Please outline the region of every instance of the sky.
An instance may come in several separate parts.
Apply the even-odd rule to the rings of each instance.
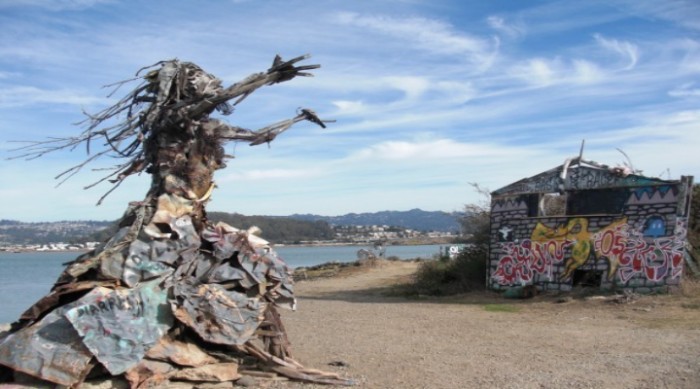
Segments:
[[[130,177],[99,206],[94,206],[110,184],[82,189],[106,173],[87,169],[57,187],[56,175],[88,158],[83,146],[28,161],[17,157],[18,142],[77,135],[85,112],[94,113],[115,103],[127,89],[117,91],[103,86],[134,77],[139,68],[172,58],[194,62],[229,85],[253,73],[266,70],[277,53],[285,59],[309,53],[307,64],[321,64],[312,77],[260,88],[224,119],[232,125],[254,129],[295,116],[299,107],[312,108],[321,118],[337,120],[325,129],[301,122],[269,145],[228,144],[226,151],[236,157],[214,175],[218,187],[206,209],[250,215],[283,215],[310,213],[330,216],[387,210],[461,211],[465,205],[484,200],[470,184],[493,190],[562,164],[568,158],[578,156],[584,140],[583,158],[614,166],[628,163],[648,176],[676,180],[682,175],[700,175],[700,2],[690,0],[524,1],[406,0],[127,1],[107,0],[0,0],[0,218],[25,221],[114,220],[121,216],[129,202],[142,200],[151,183],[148,174]],[[96,169],[112,166],[116,160],[106,159],[89,166]]]

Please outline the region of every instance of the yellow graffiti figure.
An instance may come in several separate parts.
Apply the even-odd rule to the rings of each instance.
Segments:
[[[562,280],[572,276],[573,272],[587,261],[593,248],[596,259],[607,258],[609,262],[608,278],[612,278],[616,271],[619,264],[619,258],[624,248],[624,242],[619,238],[627,235],[618,233],[627,225],[627,217],[616,221],[594,233],[588,231],[588,221],[585,217],[571,218],[566,224],[552,228],[537,222],[530,239],[534,242],[544,243],[553,241],[562,244],[570,244],[571,250],[571,256],[565,261],[565,269],[561,276]]]
[[[571,243],[571,255],[566,261],[565,266],[565,270],[561,277],[565,279],[572,275],[573,271],[585,263],[589,256],[591,250],[590,235],[588,231],[588,220],[584,218],[572,218],[567,224],[553,228],[548,227],[541,223],[537,223],[531,236],[531,241],[543,243],[553,241],[564,244],[565,243]]]

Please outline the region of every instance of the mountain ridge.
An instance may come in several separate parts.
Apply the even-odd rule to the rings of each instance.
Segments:
[[[294,214],[285,217],[313,221],[325,221],[332,225],[361,225],[365,226],[374,225],[385,225],[402,227],[422,231],[456,232],[460,231],[460,225],[458,220],[463,214],[459,212],[431,211],[424,211],[418,208],[415,208],[407,211],[385,211],[358,213],[350,213],[338,216],[325,216],[310,214]]]

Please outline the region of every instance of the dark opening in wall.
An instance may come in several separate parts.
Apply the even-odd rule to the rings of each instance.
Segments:
[[[600,287],[603,275],[603,271],[589,270],[575,270],[573,274],[573,279],[572,279],[574,287],[578,286],[583,287]]]
[[[614,188],[612,189],[602,189],[575,191],[569,192],[567,207],[567,213],[571,215],[610,214],[622,214],[626,202],[630,195],[629,189],[625,188]]]
[[[528,217],[534,217],[538,216],[538,214],[539,194],[535,193],[534,194],[530,194],[524,195],[521,197],[525,202],[527,204],[528,212]]]

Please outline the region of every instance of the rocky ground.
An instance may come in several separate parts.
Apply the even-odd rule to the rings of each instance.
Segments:
[[[298,281],[296,285],[299,306],[296,312],[282,311],[295,358],[306,366],[339,373],[355,380],[359,388],[696,388],[700,387],[700,285],[688,281],[681,294],[616,300],[602,297],[589,298],[542,295],[530,300],[506,300],[493,293],[473,293],[459,297],[410,299],[390,296],[395,284],[407,281],[418,265],[414,262],[381,262],[377,265],[346,269],[337,276]],[[247,380],[246,385],[276,389],[319,388],[323,386],[284,381]],[[213,388],[231,388],[232,383],[203,386]],[[111,388],[108,382],[84,388]],[[184,387],[171,383],[171,387]]]

